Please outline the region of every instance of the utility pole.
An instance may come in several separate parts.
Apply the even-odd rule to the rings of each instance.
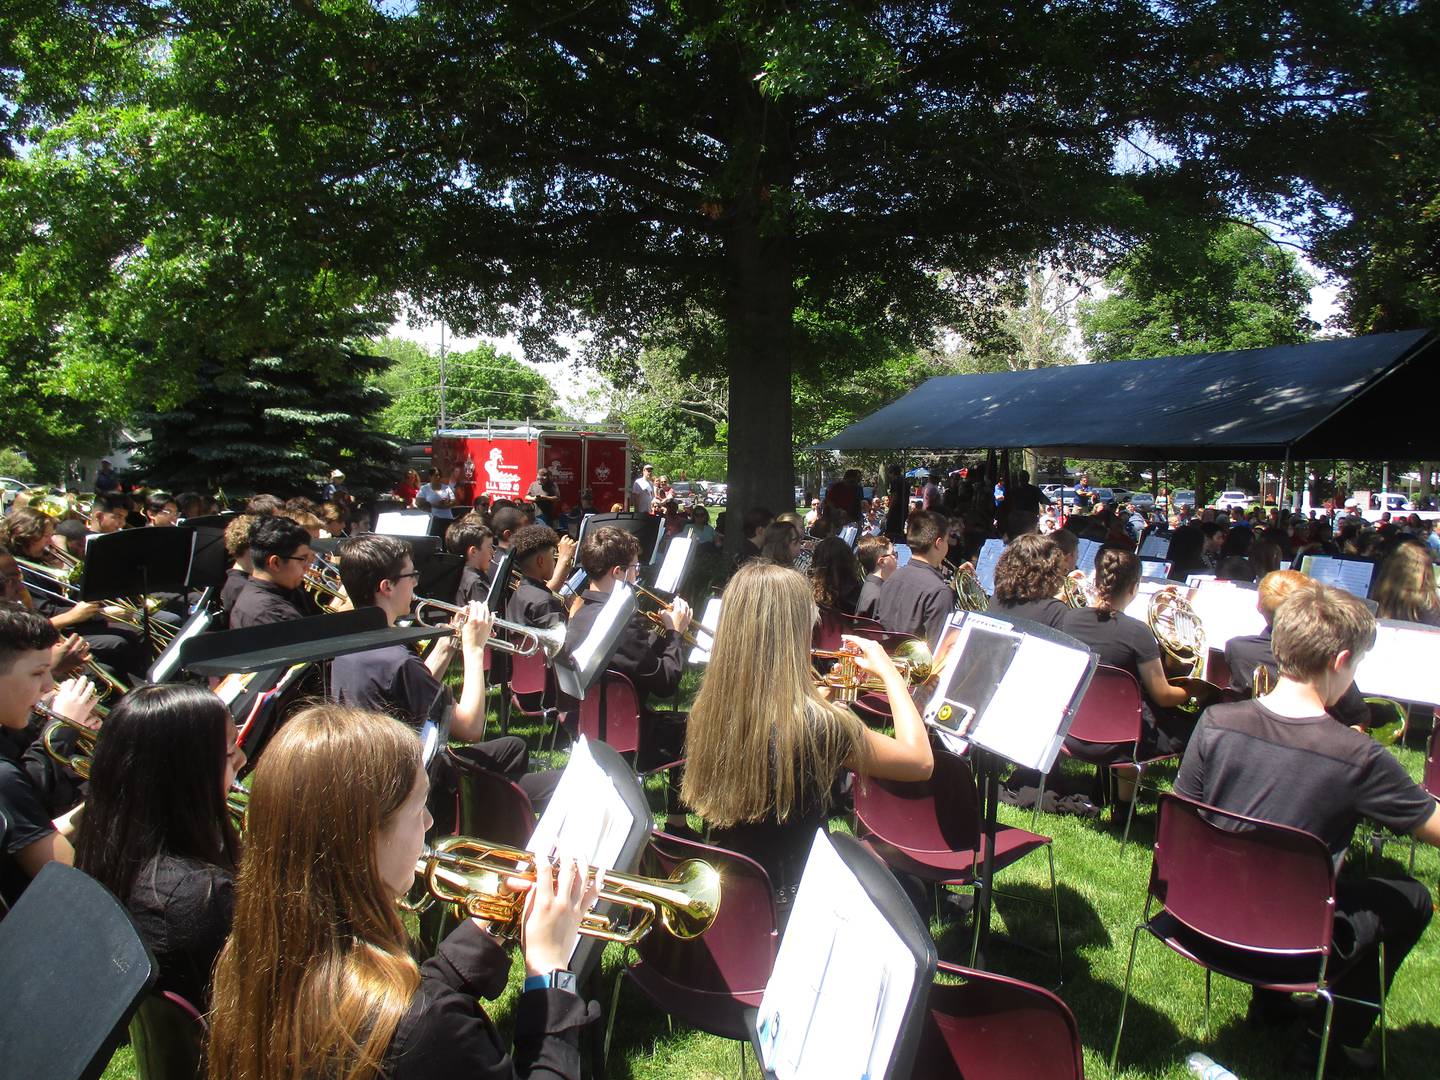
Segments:
[[[439,371],[439,395],[438,426],[440,430],[444,430],[446,426],[446,407],[445,396],[446,362],[445,323],[443,318],[440,322]]]

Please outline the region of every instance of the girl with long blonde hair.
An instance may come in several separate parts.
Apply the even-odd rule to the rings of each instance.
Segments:
[[[1432,561],[1424,545],[1412,540],[1405,540],[1396,545],[1380,565],[1373,592],[1380,617],[1440,626],[1440,603]]]
[[[868,777],[901,780],[926,780],[934,767],[928,735],[904,680],[879,644],[868,639],[844,638],[860,650],[856,665],[883,680],[897,734],[892,738],[869,730],[851,710],[827,700],[816,687],[809,649],[818,612],[807,579],[794,570],[758,559],[742,567],[728,584],[706,677],[689,716],[682,798],[711,825],[710,841],[753,857],[766,868],[782,908],[793,898],[815,830],[826,825],[832,786],[846,768]]]
[[[547,863],[540,865],[524,918],[527,987],[519,999],[514,1055],[475,999],[496,996],[505,988],[510,963],[503,948],[476,919],[466,920],[442,943],[436,957],[416,966],[395,903],[411,886],[430,820],[419,739],[406,725],[377,713],[324,704],[306,710],[283,726],[254,771],[233,931],[216,964],[207,1069],[212,1080],[408,1080],[436,1076],[579,1076],[578,1032],[587,1020],[586,1002],[563,989],[548,988],[569,958],[581,916],[593,898],[572,861],[555,874]]]

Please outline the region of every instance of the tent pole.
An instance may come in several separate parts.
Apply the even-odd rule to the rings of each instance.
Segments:
[[[1276,501],[1278,506],[1284,505],[1287,488],[1287,483],[1291,462],[1291,449],[1287,444],[1279,482],[1279,495]]]

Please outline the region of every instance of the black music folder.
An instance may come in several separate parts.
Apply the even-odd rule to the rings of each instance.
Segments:
[[[909,1077],[920,1037],[929,990],[937,967],[937,950],[926,926],[890,870],[859,841],[845,834],[827,834],[821,829],[816,835],[772,973],[759,1008],[745,1014],[752,1046],[768,1080],[833,1080],[836,1076],[881,1080]]]
[[[651,562],[657,549],[660,531],[660,519],[654,515],[629,511],[625,512],[588,514],[582,522],[582,537],[592,535],[594,530],[603,526],[617,527],[636,536],[641,548],[641,561],[647,563]]]
[[[492,558],[491,569],[491,581],[486,603],[490,611],[503,617],[511,590],[510,584],[515,572],[514,553],[511,548],[503,551],[497,550]]]
[[[590,633],[572,648],[568,647],[557,656],[552,667],[559,690],[577,701],[581,700],[606,668],[618,645],[619,637],[637,609],[636,593],[627,585],[617,584],[594,621]]]
[[[139,596],[154,592],[181,592],[188,586],[197,533],[192,529],[147,527],[91,536],[88,541],[80,592],[81,600],[96,601]]]

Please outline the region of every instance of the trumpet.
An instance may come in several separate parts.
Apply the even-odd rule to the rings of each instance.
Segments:
[[[657,879],[588,867],[583,871],[586,883],[599,885],[599,899],[630,908],[634,918],[627,924],[593,912],[583,917],[580,933],[605,940],[633,944],[645,936],[657,922],[673,936],[685,941],[702,935],[714,921],[721,901],[721,880],[717,869],[702,860],[687,860],[679,864],[669,879]],[[509,891],[504,884],[509,877],[534,881],[538,855],[519,849],[462,836],[444,838],[424,850],[416,865],[416,875],[422,879],[427,893],[418,904],[404,904],[407,910],[421,912],[437,901],[454,904],[470,916],[491,922],[498,937],[518,935],[526,894]]]
[[[831,671],[816,675],[817,681],[831,689],[836,700],[842,703],[853,703],[864,692],[882,692],[885,688],[883,681],[877,677],[861,671],[855,661],[857,653],[843,648],[838,650],[811,649],[811,659],[828,659],[838,661]],[[903,679],[912,686],[923,683],[930,678],[934,670],[934,660],[925,641],[913,640],[901,643],[890,656]]]
[[[642,596],[651,600],[657,605],[657,611],[645,610],[641,613],[653,624],[654,630],[659,633],[669,632],[662,619],[662,613],[673,611],[673,603],[666,601],[657,594],[636,583],[630,586]],[[681,636],[682,641],[686,647],[695,647],[699,641],[693,631],[688,628]]]
[[[542,651],[548,663],[565,647],[565,632],[562,627],[536,628],[497,618],[494,621],[494,627],[517,636],[521,641],[513,642],[492,636],[485,644],[499,651],[521,656],[529,656]],[[438,609],[452,615],[464,615],[468,612],[465,607],[428,598],[418,598],[414,613],[417,618],[425,607]]]
[[[96,745],[99,735],[99,729],[89,727],[61,714],[38,702],[33,708],[34,712],[48,723],[41,737],[43,749],[56,762],[69,768],[83,779],[89,780]],[[66,728],[72,729],[77,733],[74,745],[74,753],[66,753],[55,741],[58,734]]]
[[[159,620],[147,620],[146,614],[152,614],[162,606],[160,601],[146,597],[146,612],[142,613],[140,607],[132,601],[121,599],[105,601],[101,606],[101,614],[106,618],[123,625],[143,635],[145,626],[148,621],[155,645],[160,652],[172,642],[175,632],[171,627]],[[25,583],[27,591],[40,594],[73,605],[82,602],[74,596],[38,585],[32,580]],[[76,587],[51,576],[60,589],[72,589]],[[29,564],[30,569],[35,569],[35,564]]]

